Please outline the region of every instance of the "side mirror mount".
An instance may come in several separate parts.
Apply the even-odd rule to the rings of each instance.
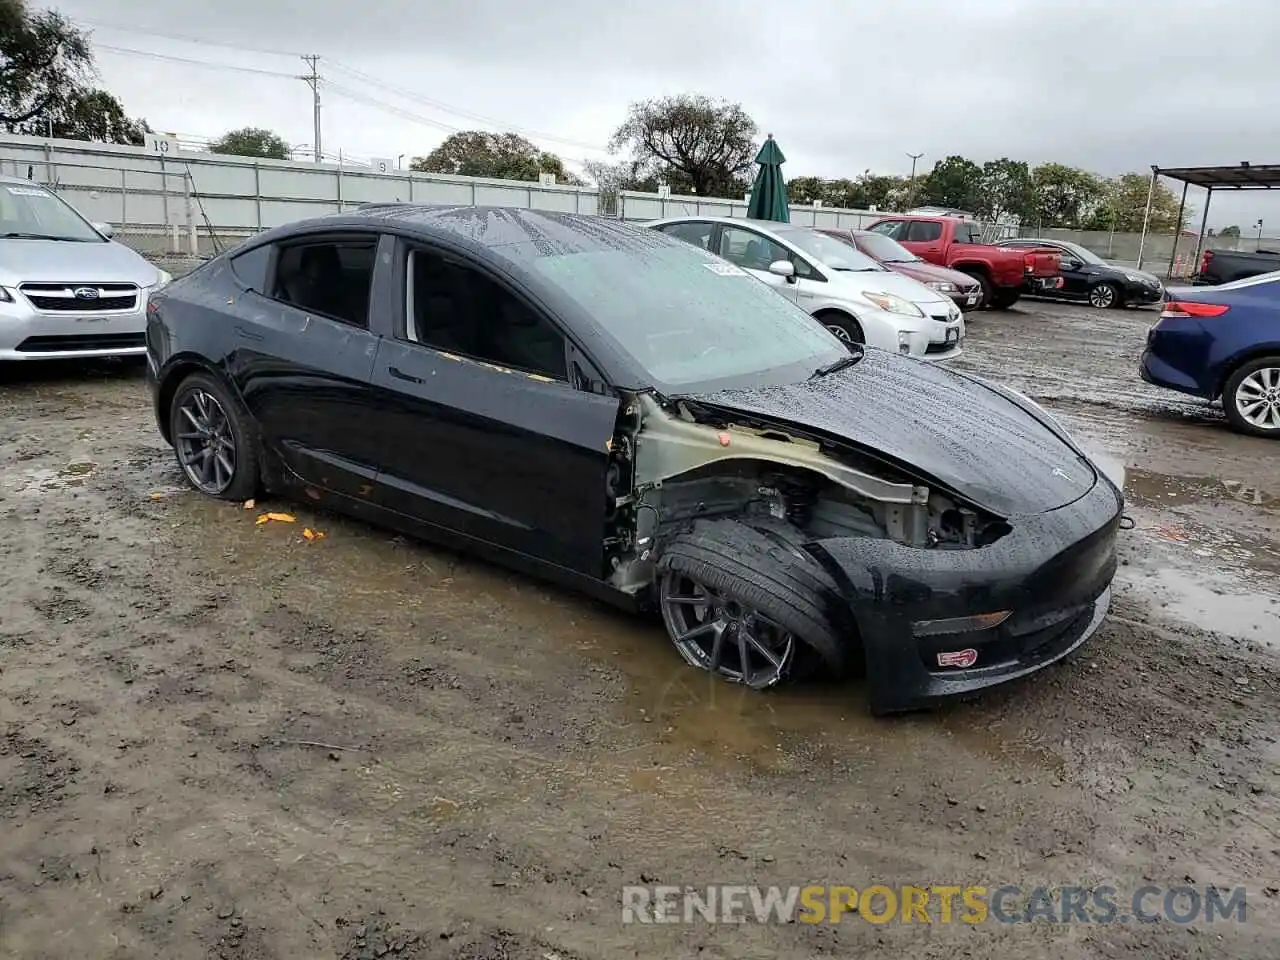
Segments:
[[[772,275],[783,277],[788,283],[792,283],[796,282],[794,264],[788,260],[779,260],[771,263],[768,269]]]
[[[93,228],[103,236],[110,239],[114,234],[114,230],[111,224],[104,222],[94,222],[92,224]]]

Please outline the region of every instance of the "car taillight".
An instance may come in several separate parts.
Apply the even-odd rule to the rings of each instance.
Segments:
[[[1028,274],[1034,273],[1034,265],[1035,255],[1031,254],[1024,255],[1024,272]]]
[[[1229,307],[1225,305],[1183,301],[1170,301],[1165,304],[1160,319],[1171,318],[1204,318],[1221,316],[1228,311]]]
[[[1202,256],[1200,267],[1200,271],[1203,275],[1207,271],[1214,257],[1213,251],[1205,251]]]

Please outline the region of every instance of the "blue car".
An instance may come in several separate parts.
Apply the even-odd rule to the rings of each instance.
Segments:
[[[1161,318],[1150,328],[1140,365],[1140,375],[1148,383],[1211,400],[1221,399],[1228,422],[1241,433],[1280,440],[1280,270],[1212,287],[1168,288]]]

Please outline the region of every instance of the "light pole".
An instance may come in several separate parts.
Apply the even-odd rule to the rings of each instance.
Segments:
[[[923,155],[923,153],[912,154],[908,152],[907,156],[912,160],[912,165],[908,191],[908,207],[914,206],[914,186],[916,171],[916,163]]]
[[[1260,244],[1262,238],[1263,220],[1262,218],[1259,218],[1256,223],[1257,233],[1257,243]]]
[[[402,154],[397,156],[397,169],[401,169],[403,157],[406,155]]]

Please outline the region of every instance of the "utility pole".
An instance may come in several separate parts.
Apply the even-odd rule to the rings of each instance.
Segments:
[[[310,73],[299,77],[309,85],[313,91],[314,159],[317,164],[322,163],[321,128],[321,100],[320,95],[318,67],[319,56],[312,54],[301,57],[310,67]]]
[[[916,163],[923,155],[923,153],[913,154],[908,153],[907,155],[912,161],[912,165],[908,193],[908,207],[914,206],[915,186],[914,186],[916,171]]]

